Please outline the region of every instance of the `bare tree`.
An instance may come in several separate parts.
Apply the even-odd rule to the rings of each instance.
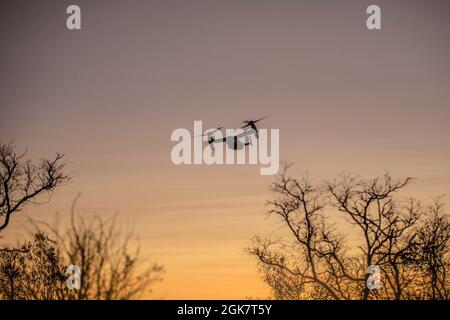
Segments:
[[[331,195],[334,206],[348,217],[353,225],[357,226],[363,239],[363,244],[360,248],[366,268],[372,265],[386,266],[385,271],[389,270],[392,272],[385,272],[386,283],[391,287],[387,291],[392,291],[395,299],[400,299],[405,285],[401,274],[405,271],[401,269],[402,261],[399,259],[404,251],[408,250],[413,240],[407,233],[416,224],[422,213],[420,204],[412,198],[405,203],[401,203],[393,198],[394,193],[406,186],[411,181],[411,177],[401,181],[394,181],[388,173],[382,177],[369,180],[359,179],[346,175],[334,182],[326,184],[328,190]],[[362,299],[368,299],[371,291],[368,287],[364,286]],[[366,282],[369,276],[367,272],[364,281]]]
[[[28,242],[17,248],[6,248],[0,249],[0,298],[9,299],[41,300],[39,299],[113,300],[134,299],[149,291],[151,284],[155,281],[160,280],[163,269],[160,265],[143,260],[139,250],[139,246],[131,243],[133,236],[129,233],[123,233],[116,223],[114,218],[106,220],[94,215],[88,218],[84,218],[75,214],[73,209],[71,216],[70,224],[67,229],[60,231],[58,226],[51,226],[47,224],[37,226],[38,230],[35,235],[33,241]],[[65,283],[69,276],[66,272],[68,265],[77,265],[80,270],[80,288],[70,290]]]
[[[327,223],[323,210],[326,204],[326,196],[323,188],[315,187],[305,176],[298,180],[288,175],[289,165],[286,165],[276,181],[272,186],[273,191],[279,195],[278,199],[267,203],[271,206],[270,214],[275,214],[280,217],[287,227],[294,239],[294,243],[284,243],[256,238],[250,253],[256,255],[260,262],[260,267],[266,270],[266,277],[281,276],[286,275],[295,279],[295,283],[291,282],[291,286],[301,290],[293,294],[283,286],[281,290],[277,289],[275,295],[279,297],[291,297],[296,295],[300,298],[325,299],[349,299],[354,298],[354,292],[349,288],[355,286],[354,282],[364,281],[363,275],[350,273],[350,269],[357,261],[346,257],[343,239],[335,230],[333,226]]]
[[[449,276],[450,258],[450,221],[444,210],[444,206],[441,199],[437,199],[427,212],[427,216],[423,224],[415,231],[417,236],[413,245],[403,254],[402,258],[405,263],[413,265],[422,276],[417,279],[419,285],[416,285],[416,290],[412,291],[410,296],[423,299],[442,300],[446,300],[450,299],[450,280]],[[426,288],[429,290],[422,290]]]
[[[448,273],[449,236],[450,230],[447,218],[440,205],[439,216],[428,208],[422,206],[419,201],[412,199],[402,200],[394,195],[410,182],[412,178],[396,181],[389,174],[370,180],[344,175],[333,181],[315,185],[307,178],[296,179],[289,176],[287,163],[271,187],[277,196],[275,200],[268,202],[270,214],[278,216],[291,236],[291,241],[255,238],[249,252],[257,257],[259,268],[277,299],[434,299],[448,297],[449,288]],[[369,279],[368,266],[379,266],[382,273],[382,287],[373,291],[366,285]],[[338,227],[330,222],[330,215],[343,217],[347,223]],[[351,245],[347,239],[350,232],[352,236]]]
[[[25,160],[26,152],[18,155],[15,151],[15,147],[11,143],[7,144],[0,143],[0,232],[7,227],[13,214],[22,210],[25,205],[31,203],[36,203],[38,197],[43,194],[49,194],[65,181],[70,178],[63,173],[64,166],[63,159],[64,155],[57,153],[53,159],[44,159],[37,165],[32,164],[30,160]]]

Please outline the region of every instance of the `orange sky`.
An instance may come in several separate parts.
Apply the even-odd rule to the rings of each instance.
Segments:
[[[77,1],[82,10],[82,31],[69,32],[65,28],[65,9],[70,1],[39,1],[39,5],[7,0],[0,4],[0,137],[2,141],[13,140],[19,149],[27,147],[31,158],[50,156],[57,151],[66,153],[73,181],[56,192],[50,203],[26,211],[29,216],[47,219],[55,213],[68,214],[71,202],[79,191],[83,193],[78,210],[106,215],[117,213],[133,226],[145,251],[166,267],[165,281],[155,287],[155,298],[222,298],[265,297],[270,293],[257,273],[255,260],[243,252],[253,235],[281,232],[281,225],[265,216],[265,201],[271,197],[268,188],[273,178],[259,175],[259,166],[174,166],[170,159],[172,129],[184,127],[192,130],[193,120],[203,120],[205,127],[238,127],[243,119],[270,116],[263,124],[268,128],[280,128],[281,158],[296,163],[295,171],[306,172],[318,181],[331,178],[344,171],[371,177],[389,170],[396,177],[414,176],[420,178],[408,188],[409,194],[427,200],[436,195],[448,193],[450,188],[450,84],[449,1],[374,1],[382,6],[382,31],[368,31],[365,26],[365,9],[372,1],[298,1],[135,1]],[[7,237],[14,238],[25,219],[15,216]]]

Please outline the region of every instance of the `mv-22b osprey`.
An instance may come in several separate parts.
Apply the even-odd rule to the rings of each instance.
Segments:
[[[240,141],[240,138],[253,134],[258,138],[258,129],[256,123],[265,119],[270,117],[266,117],[255,120],[246,120],[242,122],[246,124],[240,128],[245,131],[237,135],[229,136],[224,138],[216,139],[213,134],[224,128],[220,127],[212,131],[206,133],[201,136],[208,136],[208,144],[214,151],[214,144],[226,142],[227,146],[231,149],[238,150],[242,150],[246,146],[250,144],[250,142],[244,143]],[[251,128],[247,130],[244,128]]]

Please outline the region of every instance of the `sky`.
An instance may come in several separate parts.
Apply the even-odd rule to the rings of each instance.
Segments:
[[[271,116],[262,123],[262,127],[280,129],[280,158],[295,163],[294,171],[307,174],[316,180],[331,179],[343,171],[371,178],[389,171],[396,177],[412,176],[418,178],[407,190],[409,195],[427,200],[450,191],[450,25],[448,1],[278,0],[101,1],[41,1],[5,0],[0,3],[0,137],[1,142],[13,141],[19,150],[27,149],[29,158],[38,159],[64,151],[73,180],[56,191],[49,202],[28,209],[13,219],[6,238],[19,237],[26,215],[47,220],[57,212],[67,216],[74,197],[81,192],[78,211],[108,216],[116,213],[134,228],[144,252],[166,267],[165,280],[156,285],[152,297],[170,299],[233,299],[268,296],[270,292],[258,273],[255,259],[244,252],[253,236],[279,232],[283,226],[266,214],[265,202],[273,197],[268,188],[274,177],[259,175],[259,166],[175,166],[170,159],[172,131],[177,128],[193,129],[193,120],[202,120],[205,127],[238,128],[243,120]],[[67,6],[75,3],[81,7],[82,31],[68,31],[65,24]],[[366,9],[371,3],[381,6],[381,30],[371,31],[366,28]]]

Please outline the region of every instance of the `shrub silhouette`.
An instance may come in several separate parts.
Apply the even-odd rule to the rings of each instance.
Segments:
[[[3,247],[0,251],[0,298],[14,300],[46,300],[59,299],[66,300],[71,299],[84,300],[93,299],[112,300],[135,299],[148,292],[152,283],[161,279],[163,268],[155,263],[145,263],[140,254],[138,246],[131,246],[132,234],[122,232],[116,223],[115,217],[106,220],[96,215],[85,218],[75,215],[73,208],[69,226],[66,230],[60,231],[57,227],[44,224],[44,226],[35,224],[37,230],[32,240],[24,243],[16,248]],[[79,290],[74,289],[69,290],[66,282],[69,276],[66,272],[68,265],[75,265],[79,267],[81,284]]]

